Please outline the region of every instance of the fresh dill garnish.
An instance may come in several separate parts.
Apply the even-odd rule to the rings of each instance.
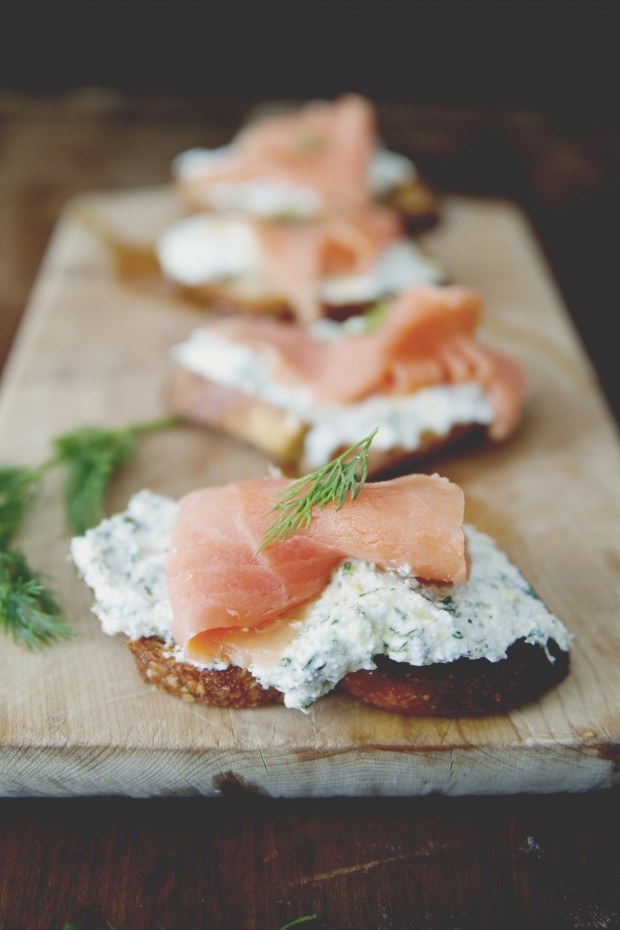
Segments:
[[[116,471],[136,451],[138,435],[178,425],[181,421],[178,417],[172,416],[119,429],[84,427],[56,438],[52,443],[54,454],[38,467],[0,466],[0,628],[31,650],[36,650],[56,640],[69,638],[74,632],[64,621],[53,594],[45,586],[42,576],[31,569],[25,555],[10,546],[39,490],[44,473],[56,465],[66,469],[65,498],[66,521],[71,531],[81,534],[102,518],[104,496],[110,480]]]
[[[381,300],[376,302],[363,313],[364,329],[364,333],[370,333],[376,331],[382,325],[386,310],[389,304],[389,300]]]
[[[15,466],[0,468],[0,549],[6,548],[19,528],[30,505],[36,497],[40,486],[42,471],[38,469]]]
[[[111,476],[135,453],[137,446],[136,438],[130,430],[110,430],[94,427],[86,427],[53,440],[60,461],[65,464],[67,471],[64,496],[68,524],[77,534],[82,534],[90,527],[100,521],[103,515],[103,498]]]
[[[342,508],[348,496],[354,502],[365,483],[368,471],[368,450],[378,430],[378,426],[366,437],[353,445],[327,464],[307,475],[293,481],[282,491],[276,495],[276,503],[265,514],[279,513],[268,527],[257,553],[261,553],[269,545],[287,538],[298,530],[306,527],[311,523],[313,508],[318,507],[322,509],[330,503],[336,503],[338,509]]]
[[[31,570],[24,555],[20,552],[13,550],[0,552],[0,625],[18,644],[22,644],[32,651],[36,651],[56,640],[69,638],[75,633],[64,621],[54,596],[45,586],[41,575]]]
[[[60,436],[53,440],[54,455],[36,468],[9,466],[0,468],[0,548],[5,549],[19,528],[28,509],[38,493],[43,473],[53,467],[60,465],[66,468],[65,499],[67,523],[70,529],[79,534],[99,522],[103,515],[103,498],[111,477],[137,450],[137,437],[143,434],[178,425],[181,419],[173,416],[116,429],[88,426]]]
[[[152,432],[179,423],[178,417],[170,417],[119,429],[112,429],[88,426],[55,438],[54,445],[58,460],[66,466],[65,503],[68,525],[76,534],[82,534],[101,520],[104,513],[104,496],[111,477],[137,450],[137,436],[147,432]]]

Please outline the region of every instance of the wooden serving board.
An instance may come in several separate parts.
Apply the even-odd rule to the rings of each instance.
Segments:
[[[388,795],[583,791],[617,782],[620,756],[619,596],[620,461],[614,427],[592,371],[521,213],[507,203],[447,199],[442,223],[426,240],[455,281],[482,289],[488,307],[483,337],[522,360],[531,380],[531,399],[519,434],[501,447],[470,450],[431,465],[462,485],[467,495],[467,519],[495,536],[554,612],[576,634],[570,676],[539,702],[510,713],[481,719],[413,719],[368,708],[344,696],[327,696],[307,715],[277,707],[233,712],[185,703],[144,686],[121,637],[105,637],[89,610],[91,595],[68,560],[68,538],[63,526],[59,477],[51,473],[18,541],[34,567],[53,576],[59,600],[79,635],[33,656],[3,637],[0,655],[0,792],[6,795],[162,794],[216,794],[232,789],[278,796]],[[54,435],[87,423],[123,425],[163,414],[162,388],[170,372],[167,351],[200,321],[201,313],[145,281],[119,279],[107,248],[88,228],[93,218],[138,241],[147,241],[179,212],[170,190],[158,189],[89,197],[70,204],[54,236],[6,371],[0,401],[0,458],[3,463],[34,464],[46,458]],[[143,486],[174,497],[197,486],[265,474],[266,459],[244,446],[209,432],[188,427],[143,438],[137,459],[125,468],[108,495],[108,512],[124,509],[129,496]]]

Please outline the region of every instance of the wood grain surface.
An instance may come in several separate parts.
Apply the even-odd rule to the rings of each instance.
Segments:
[[[532,390],[523,426],[516,437],[497,449],[474,449],[432,465],[465,488],[468,520],[494,535],[548,604],[576,636],[570,677],[536,704],[486,719],[437,720],[408,718],[372,709],[342,695],[318,701],[308,716],[277,707],[232,711],[187,704],[141,685],[121,637],[104,638],[88,610],[91,596],[70,566],[55,483],[33,512],[19,542],[36,566],[57,580],[63,609],[79,632],[75,640],[33,657],[9,645],[2,652],[1,676],[6,697],[0,720],[3,794],[217,794],[230,779],[252,792],[291,797],[343,795],[479,794],[589,789],[615,782],[614,754],[620,741],[620,682],[616,673],[620,650],[615,622],[620,459],[615,438],[595,381],[521,215],[506,203],[452,198],[444,201],[442,222],[426,241],[453,279],[481,290],[488,305],[483,337],[520,358],[527,370]],[[186,336],[202,317],[149,280],[120,278],[107,246],[92,229],[111,229],[119,239],[145,245],[178,214],[177,198],[169,188],[81,198],[67,208],[49,249],[5,377],[0,413],[0,432],[5,459],[14,463],[43,461],[54,435],[86,423],[126,425],[162,414],[164,385],[170,374],[168,347]],[[123,509],[130,494],[144,486],[173,497],[198,486],[266,474],[269,461],[248,447],[208,431],[190,428],[149,437],[138,461],[127,466],[108,498],[109,513]]]

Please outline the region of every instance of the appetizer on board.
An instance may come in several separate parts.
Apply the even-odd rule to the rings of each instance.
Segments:
[[[466,433],[479,432],[493,441],[502,441],[517,428],[524,404],[525,378],[519,363],[481,343],[476,336],[482,308],[480,295],[465,288],[421,286],[404,291],[399,297],[340,324],[325,320],[308,329],[271,319],[225,318],[211,320],[172,351],[179,370],[166,388],[169,408],[190,420],[213,427],[257,446],[289,473],[300,474],[322,465],[377,425],[379,429],[370,451],[370,472],[375,474],[399,463],[404,464],[442,450]]]
[[[142,490],[126,509],[71,542],[73,560],[95,597],[93,608],[107,634],[124,633],[143,680],[182,699],[227,707],[249,707],[282,702],[289,708],[308,711],[314,702],[337,689],[378,707],[409,714],[436,715],[480,714],[503,710],[537,698],[566,675],[571,636],[545,607],[517,569],[486,535],[463,523],[464,501],[460,487],[436,475],[411,475],[380,483],[364,483],[371,434],[325,468],[291,483],[277,476],[196,490],[177,501]]]
[[[379,146],[373,108],[365,98],[350,93],[332,102],[315,102],[293,112],[260,119],[243,128],[230,144],[214,150],[194,149],[177,156],[172,171],[184,204],[193,213],[164,230],[157,240],[157,260],[166,279],[188,296],[208,306],[217,305],[252,314],[268,313],[288,317],[306,325],[321,317],[343,318],[381,298],[394,295],[413,283],[442,283],[444,270],[408,236],[413,224],[422,225],[435,215],[435,201],[409,160]]]
[[[404,236],[397,214],[383,207],[370,205],[297,223],[269,221],[228,215],[198,214],[182,219],[165,230],[157,240],[157,259],[163,276],[176,288],[199,304],[256,316],[266,314],[292,319],[304,326],[324,317],[340,319],[361,311],[379,299],[395,295],[408,286],[420,283],[443,283],[444,273],[438,262],[427,255],[420,246]]]
[[[249,215],[265,219],[311,219],[333,210],[373,203],[385,203],[398,212],[409,229],[418,229],[433,222],[437,215],[437,200],[409,159],[382,146],[378,136],[375,111],[370,101],[357,94],[346,94],[332,101],[315,101],[295,110],[255,118],[242,128],[229,144],[215,149],[193,148],[177,156],[172,165],[173,179],[188,209]]]

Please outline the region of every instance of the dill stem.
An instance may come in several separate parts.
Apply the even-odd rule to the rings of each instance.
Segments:
[[[136,436],[169,428],[175,427],[181,424],[182,418],[176,415],[168,415],[168,416],[152,420],[139,423],[125,427],[126,431]]]

